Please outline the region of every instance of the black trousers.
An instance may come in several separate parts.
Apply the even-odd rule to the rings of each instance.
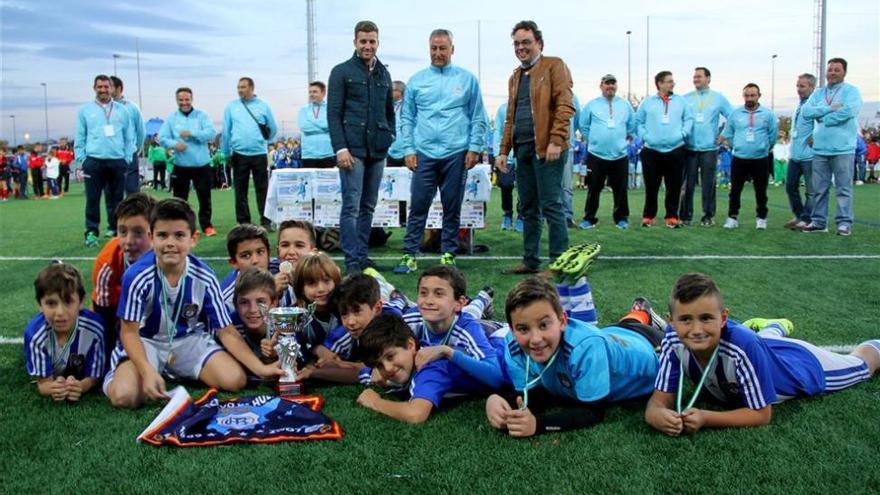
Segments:
[[[666,213],[664,218],[668,219],[673,218],[677,219],[682,180],[682,173],[686,149],[682,146],[668,152],[660,152],[644,147],[641,154],[646,195],[643,213],[643,217],[652,219],[657,215],[658,205],[658,196],[661,183],[665,183],[666,190],[664,202]]]
[[[212,216],[212,208],[211,187],[213,179],[213,173],[211,165],[207,164],[199,167],[185,167],[176,165],[171,175],[171,184],[174,198],[175,197],[188,201],[191,182],[195,189],[199,204],[199,210],[198,215],[200,226],[203,231],[207,228],[212,226],[211,218]]]
[[[728,217],[737,218],[741,204],[741,194],[746,181],[751,178],[754,189],[756,201],[756,214],[758,219],[766,219],[768,211],[767,204],[767,190],[772,160],[768,157],[756,159],[748,159],[738,158],[734,156],[731,165],[731,188],[729,194],[729,204]]]
[[[64,192],[68,192],[69,190],[70,165],[64,165],[60,165],[59,185],[59,189]]]
[[[616,160],[605,160],[589,152],[587,161],[590,172],[588,179],[588,193],[584,213],[584,219],[594,224],[598,221],[596,215],[600,202],[600,195],[607,179],[613,195],[613,219],[615,223],[628,220],[629,213],[627,189],[628,183],[628,161],[626,156]]]
[[[161,184],[161,189],[165,190],[166,184],[166,171],[167,167],[165,162],[153,162],[153,189],[156,190],[160,189],[159,184]]]
[[[258,217],[262,226],[266,227],[271,226],[271,221],[263,215],[268,187],[268,158],[266,154],[249,156],[233,153],[230,159],[232,163],[234,184],[236,219],[239,224],[246,223],[251,223],[251,215],[248,203],[249,179],[253,175],[258,211]]]
[[[42,173],[42,169],[38,168],[33,168],[35,169],[30,169],[33,192],[36,197],[41,197],[44,193],[44,187]]]

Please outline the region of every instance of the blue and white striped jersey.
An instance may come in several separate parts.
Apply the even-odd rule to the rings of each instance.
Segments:
[[[83,370],[86,376],[98,379],[104,376],[105,366],[104,321],[99,315],[86,309],[81,309],[78,317],[76,334],[69,346],[64,345],[54,349],[56,355],[52,356],[52,344],[50,340],[50,334],[53,330],[42,313],[34,317],[26,327],[24,338],[25,361],[27,373],[34,378],[44,378],[63,375],[72,355],[82,355],[84,360]]]
[[[441,334],[435,333],[428,329],[417,307],[412,307],[405,312],[403,316],[404,320],[410,327],[420,346],[436,346],[444,343],[477,359],[482,360],[489,356],[494,356],[495,352],[489,342],[479,321],[465,313],[461,313],[454,322],[451,329]]]

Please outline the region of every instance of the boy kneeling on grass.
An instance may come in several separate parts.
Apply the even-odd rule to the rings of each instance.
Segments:
[[[770,423],[773,405],[793,397],[804,397],[841,390],[867,380],[875,374],[880,364],[880,340],[870,340],[860,344],[849,356],[830,352],[803,341],[790,338],[794,325],[788,320],[751,319],[741,324],[729,319],[719,288],[709,276],[691,272],[680,277],[673,288],[669,300],[670,324],[661,346],[660,367],[655,384],[655,389],[645,412],[645,421],[656,429],[670,436],[694,433],[703,428],[760,426]],[[703,388],[716,400],[735,409],[725,411],[704,410],[691,407]],[[683,375],[687,375],[697,385],[691,400],[685,404],[683,394]]]
[[[97,314],[82,307],[85,293],[80,272],[72,264],[54,263],[40,271],[34,283],[36,297],[41,312],[32,319],[26,328],[24,338],[25,361],[27,373],[36,381],[38,394],[45,396],[51,396],[53,400],[75,402],[94,387],[103,376],[105,368],[104,347],[105,321]]]
[[[150,221],[153,251],[143,256],[125,272],[117,315],[121,322],[120,343],[113,352],[110,371],[104,379],[103,389],[115,407],[138,408],[145,398],[156,400],[167,398],[163,376],[199,380],[209,386],[230,391],[240,390],[246,383],[245,374],[236,359],[256,375],[266,377],[280,376],[285,373],[275,364],[264,364],[248,347],[232,324],[214,272],[206,264],[190,253],[198,240],[193,209],[185,202],[176,198],[161,200],[152,211]],[[214,341],[213,330],[222,343],[223,348]]]

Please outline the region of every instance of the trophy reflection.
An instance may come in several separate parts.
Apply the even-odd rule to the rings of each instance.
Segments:
[[[280,307],[269,310],[268,315],[268,326],[272,333],[278,333],[278,339],[275,349],[279,357],[280,368],[285,372],[284,376],[280,377],[276,389],[279,395],[302,395],[304,391],[302,382],[297,379],[296,371],[301,352],[301,346],[297,338],[298,334],[305,332],[312,319],[315,307],[312,305],[305,309],[297,307]]]

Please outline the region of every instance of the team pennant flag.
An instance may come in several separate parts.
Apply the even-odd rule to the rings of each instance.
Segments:
[[[320,412],[324,398],[317,396],[279,397],[267,395],[221,400],[216,397],[217,390],[211,389],[195,402],[181,385],[169,394],[171,398],[163,410],[136,440],[158,446],[167,445],[183,447],[209,446],[243,442],[254,443],[268,443],[309,440],[337,440],[343,437],[340,425]]]

